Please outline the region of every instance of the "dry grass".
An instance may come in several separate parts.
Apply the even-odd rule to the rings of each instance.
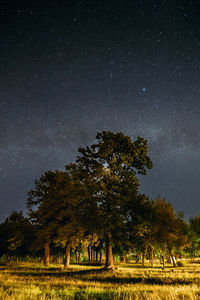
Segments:
[[[164,271],[159,264],[153,268],[148,267],[144,268],[131,264],[118,264],[117,269],[113,272],[104,272],[101,267],[74,265],[67,271],[53,264],[50,268],[45,268],[39,264],[23,263],[4,266],[0,266],[0,299],[46,299],[139,299],[200,299],[200,264],[196,263],[191,264],[187,263],[184,267],[178,267],[174,269],[168,265]]]

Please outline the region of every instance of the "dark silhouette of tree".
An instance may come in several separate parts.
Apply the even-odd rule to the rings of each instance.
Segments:
[[[0,226],[0,255],[5,255],[5,257],[12,256],[14,255],[17,256],[23,257],[29,254],[30,254],[31,246],[34,236],[34,229],[28,219],[24,217],[22,212],[20,211],[13,211]]]

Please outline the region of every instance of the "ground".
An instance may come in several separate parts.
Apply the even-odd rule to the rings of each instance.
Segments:
[[[164,271],[159,264],[152,268],[148,266],[144,267],[130,263],[121,263],[117,265],[117,270],[106,272],[100,267],[81,265],[71,265],[70,270],[63,270],[60,265],[51,265],[48,269],[39,264],[27,263],[12,263],[8,265],[0,265],[0,299],[18,299],[23,300],[42,299],[42,300],[51,299],[143,299],[200,299],[200,264],[197,260],[195,263],[185,262],[182,267],[173,268],[168,264]]]

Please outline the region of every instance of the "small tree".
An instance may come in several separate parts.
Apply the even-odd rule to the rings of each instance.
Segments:
[[[27,218],[24,217],[22,212],[20,211],[13,211],[0,226],[0,255],[1,255],[5,254],[7,258],[7,256],[14,255],[22,257],[26,255],[30,254],[30,250],[32,241],[33,239],[34,231],[33,227]]]
[[[165,259],[165,255],[167,250],[173,262],[173,266],[176,266],[176,263],[174,259],[174,255],[176,250],[181,248],[185,246],[187,242],[188,238],[187,233],[187,226],[186,222],[182,219],[182,215],[174,212],[174,210],[171,204],[165,201],[165,199],[158,197],[155,202],[157,221],[158,226],[156,236],[157,234],[157,242],[161,250],[163,261],[163,268],[166,266],[164,265]]]
[[[139,194],[137,198],[136,205],[133,206],[131,216],[129,228],[130,236],[130,243],[132,247],[134,247],[138,254],[142,254],[142,263],[144,266],[144,260],[148,251],[149,253],[151,264],[153,267],[154,248],[156,241],[156,232],[157,226],[156,222],[155,207],[154,202],[149,199],[149,197],[143,194]]]
[[[193,259],[195,256],[200,254],[200,215],[197,215],[197,216],[190,218],[190,222],[188,230],[188,233],[190,244],[189,243],[187,249]]]

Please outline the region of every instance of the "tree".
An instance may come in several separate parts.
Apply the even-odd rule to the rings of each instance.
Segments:
[[[190,242],[190,245],[188,245],[188,251],[189,251],[191,256],[194,257],[200,254],[200,215],[198,215],[194,217],[191,217],[189,221],[190,221],[188,233],[189,238]]]
[[[27,206],[28,210],[28,214],[31,221],[35,226],[37,232],[36,239],[36,243],[39,248],[42,247],[44,248],[44,258],[43,256],[44,265],[48,266],[49,262],[50,252],[50,243],[53,242],[56,226],[56,217],[60,208],[59,207],[58,189],[61,188],[57,184],[57,178],[62,175],[63,172],[59,171],[47,171],[38,179],[40,180],[35,180],[35,188],[28,193]]]
[[[135,250],[139,255],[142,255],[142,263],[144,266],[144,260],[146,256],[147,250],[149,253],[151,264],[153,266],[154,249],[156,238],[156,229],[157,229],[155,208],[154,201],[151,201],[148,196],[143,194],[139,194],[135,202],[136,203],[132,202],[133,206],[131,210],[132,214],[131,215],[130,221],[127,229],[130,233],[129,240],[130,238],[130,244]]]
[[[133,199],[137,199],[139,182],[136,174],[146,174],[146,169],[152,168],[152,163],[148,154],[147,142],[143,137],[138,137],[136,141],[132,142],[130,137],[126,136],[122,132],[116,133],[105,131],[96,135],[98,143],[85,148],[79,148],[80,156],[76,159],[80,170],[80,180],[87,190],[82,201],[82,206],[84,210],[84,215],[90,220],[85,220],[85,224],[89,225],[88,227],[104,235],[106,246],[106,268],[113,268],[113,256],[112,252],[113,244],[120,240],[123,240],[126,228],[126,225],[130,218],[131,210],[133,206],[131,203]]]
[[[76,248],[79,244],[84,235],[84,231],[81,226],[80,217],[80,207],[79,203],[83,193],[84,192],[83,187],[80,183],[76,174],[77,168],[75,164],[71,164],[66,166],[65,172],[61,171],[54,171],[56,172],[49,171],[42,175],[40,179],[35,181],[35,189],[29,192],[29,195],[27,203],[29,216],[31,220],[37,227],[37,242],[39,245],[43,244],[44,250],[44,264],[49,265],[50,243],[55,243],[60,246],[65,247],[65,252],[64,267],[67,268],[70,262],[70,252],[72,247]]]
[[[176,263],[174,259],[174,255],[176,250],[184,247],[187,243],[188,238],[187,233],[187,225],[183,218],[182,214],[176,213],[175,212],[171,204],[165,201],[165,199],[158,197],[155,202],[156,213],[157,221],[157,242],[161,250],[163,262],[163,269],[165,266],[165,255],[167,251],[172,259],[173,266],[176,266]]]
[[[192,232],[196,234],[196,237],[197,235],[200,239],[200,215],[196,215],[198,216],[192,217],[190,219],[190,227]]]
[[[85,237],[85,233],[80,220],[81,218],[81,209],[80,202],[84,193],[84,187],[80,184],[79,177],[77,174],[78,170],[76,164],[65,165],[65,172],[60,173],[57,179],[57,185],[59,185],[59,189],[57,189],[57,196],[59,200],[57,204],[59,208],[55,217],[55,236],[54,240],[56,244],[65,247],[65,254],[64,267],[68,269],[70,262],[70,252],[71,248],[78,248],[83,241]]]
[[[24,256],[30,254],[30,250],[32,241],[33,239],[34,231],[33,227],[27,218],[24,217],[22,212],[20,211],[13,211],[0,226],[0,256],[4,254],[6,257],[14,255],[23,257]]]

